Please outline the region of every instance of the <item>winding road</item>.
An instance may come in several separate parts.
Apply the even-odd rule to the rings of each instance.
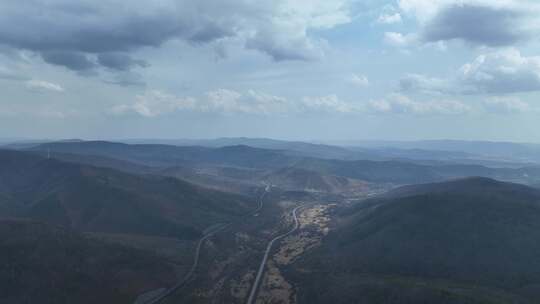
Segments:
[[[221,225],[215,229],[211,231],[205,235],[198,241],[194,257],[194,261],[189,271],[184,277],[181,281],[161,294],[157,297],[145,303],[146,304],[156,304],[160,302],[184,286],[191,278],[194,274],[199,262],[200,257],[200,253],[202,245],[206,240],[214,235],[219,232],[223,230],[231,225],[231,223]]]
[[[292,210],[292,215],[295,223],[293,228],[289,231],[272,239],[268,244],[264,255],[260,265],[254,282],[248,299],[247,304],[251,304],[255,301],[260,281],[264,272],[267,261],[271,250],[274,243],[279,240],[286,237],[291,234],[295,232],[299,227],[299,222],[297,216],[297,210],[304,206],[301,205]]]
[[[182,280],[156,297],[144,303],[145,304],[157,304],[174,293],[185,285],[192,277],[197,269],[200,257],[201,248],[205,241],[214,235],[232,225],[232,221],[231,223],[223,224],[218,226],[207,233],[198,241],[195,252],[194,256],[194,260],[192,266],[189,271]],[[265,190],[259,199],[259,203],[256,209],[249,213],[249,215],[255,216],[259,213],[263,206],[263,200],[266,194],[271,190],[271,186],[266,186]]]

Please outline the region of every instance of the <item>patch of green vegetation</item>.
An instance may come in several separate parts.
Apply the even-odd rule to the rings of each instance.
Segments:
[[[355,273],[323,273],[315,272],[301,274],[294,277],[295,281],[301,281],[298,291],[298,297],[299,303],[334,303],[339,304],[343,303],[372,304],[411,304],[426,303],[449,304],[528,304],[532,303],[520,297],[501,290],[490,288],[460,284],[455,282],[393,275],[359,274]]]
[[[347,211],[352,213],[342,212],[341,226],[327,237],[322,247],[305,256],[298,267],[317,272],[322,271],[336,277],[335,282],[327,279],[328,288],[318,284],[307,288],[310,292],[316,288],[338,290],[350,286],[344,292],[363,297],[368,291],[356,292],[357,284],[342,278],[364,274],[401,278],[383,281],[381,292],[371,296],[371,303],[499,303],[492,296],[482,300],[481,295],[490,296],[489,290],[503,290],[510,294],[519,295],[534,303],[540,302],[540,294],[537,287],[540,283],[540,197],[540,191],[518,185],[498,182],[482,178],[474,178],[458,181],[409,187],[395,191],[380,199],[363,202]],[[410,276],[425,281],[426,287],[421,288],[422,297],[414,297],[417,288],[407,283]],[[400,302],[399,295],[411,294],[412,299],[438,299],[424,302]],[[466,287],[453,288],[432,283],[440,280],[454,282]],[[394,295],[394,298],[378,298],[386,295]],[[487,290],[481,289],[475,290],[476,286],[482,286]],[[504,296],[501,303],[520,303],[511,301],[504,302]],[[452,302],[455,297],[459,298],[458,302]],[[303,281],[297,280],[302,288]]]
[[[246,197],[202,188],[174,178],[131,174],[110,169],[46,159],[32,154],[13,151],[0,151],[0,191],[9,203],[0,204],[0,216],[18,216],[48,222],[83,231],[136,234],[169,237],[190,240],[194,240],[200,237],[204,229],[215,224],[234,220],[254,208],[254,201]]]
[[[72,231],[42,223],[23,220],[0,220],[0,288],[0,303],[29,303],[58,304],[79,303],[83,304],[98,303],[132,303],[140,293],[174,284],[177,279],[175,266],[156,256],[143,251],[90,239]]]

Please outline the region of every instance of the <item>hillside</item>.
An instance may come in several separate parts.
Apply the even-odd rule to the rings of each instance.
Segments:
[[[182,166],[172,166],[164,168],[147,166],[120,159],[103,156],[98,156],[87,154],[75,154],[55,152],[53,158],[68,162],[87,164],[98,167],[109,168],[129,173],[158,175],[175,177],[205,187],[228,192],[247,193],[266,183],[270,183],[281,188],[289,190],[303,190],[335,193],[365,190],[366,183],[353,179],[332,175],[326,175],[313,171],[292,167],[273,169],[263,169],[240,167],[230,167],[217,165],[189,164]],[[35,153],[42,156],[48,155],[40,151]]]
[[[214,148],[194,146],[185,147],[155,144],[143,144],[131,145],[120,143],[101,141],[85,141],[83,142],[59,142],[43,144],[29,149],[32,151],[39,151],[43,152],[47,151],[74,154],[90,155],[114,158],[132,162],[149,166],[158,166],[165,167],[183,165],[187,166],[202,165],[223,165],[244,167],[251,168],[270,168],[283,165],[295,160],[295,158],[284,155],[275,150],[259,149],[242,145]]]
[[[262,177],[261,179],[268,183],[284,189],[293,190],[301,190],[319,192],[324,192],[340,194],[344,194],[353,191],[359,191],[366,190],[368,186],[368,183],[344,177],[332,175],[326,175],[313,171],[293,167],[289,167],[273,171]]]
[[[429,165],[403,161],[375,161],[361,160],[353,161],[325,160],[306,158],[294,164],[295,166],[309,170],[356,179],[373,182],[384,183],[406,184],[425,183],[474,176],[479,176],[508,181],[528,184],[540,181],[540,169],[536,167],[510,168],[492,168],[479,165],[455,164]]]
[[[540,191],[520,185],[499,182],[484,178],[470,178],[462,180],[401,188],[379,199],[368,201],[342,212],[341,225],[327,239],[321,248],[304,259],[297,268],[313,270],[312,279],[301,276],[306,283],[302,298],[313,300],[309,293],[322,288],[319,300],[311,303],[324,303],[347,286],[347,298],[357,303],[415,303],[415,294],[432,294],[434,303],[539,303],[540,294]],[[383,291],[389,294],[403,294],[403,301],[384,300]],[[366,293],[359,292],[374,283],[379,282],[377,287]],[[328,272],[332,273],[332,279],[323,278]],[[350,281],[351,276],[355,278],[356,284]],[[495,294],[495,300],[486,300]],[[460,300],[450,301],[452,297]]]
[[[49,159],[26,153],[0,150],[0,216],[14,216],[34,219],[65,226],[84,231],[140,234],[193,239],[197,238],[205,228],[214,224],[230,220],[244,214],[252,208],[250,200],[242,196],[224,193],[199,187],[174,178],[134,175],[105,168],[101,168]]]
[[[145,139],[135,140],[126,140],[122,142],[133,144],[160,144],[182,146],[200,146],[217,148],[222,147],[240,145],[245,145],[257,148],[266,149],[279,150],[290,155],[328,159],[353,160],[429,160],[436,161],[462,160],[479,161],[484,158],[480,155],[476,155],[468,153],[456,151],[446,151],[434,149],[404,149],[382,146],[373,147],[343,146],[301,141],[292,141],[263,138],[232,137],[226,138],[191,140],[182,139],[174,140]]]
[[[0,269],[0,303],[22,303],[62,304],[75,303],[85,304],[96,303],[132,303],[138,295],[149,290],[170,286],[176,281],[175,267],[165,261],[141,251],[104,243],[89,239],[75,232],[46,224],[23,220],[0,220],[0,258],[2,262]]]
[[[215,189],[220,191],[244,194],[250,194],[264,186],[259,177],[266,171],[256,169],[232,167],[212,166],[199,166],[188,167],[174,166],[159,170],[155,174],[174,177],[208,188]]]
[[[126,141],[129,143],[158,144],[163,144],[183,146],[200,146],[218,148],[222,147],[243,145],[262,149],[279,150],[291,155],[296,155],[310,157],[336,159],[344,159],[352,157],[359,153],[351,151],[345,148],[336,146],[297,141],[290,141],[265,138],[231,137],[227,138],[223,138],[200,140],[136,140]]]
[[[65,162],[84,164],[96,167],[109,168],[128,173],[137,174],[156,174],[160,169],[153,167],[124,160],[121,159],[102,156],[79,154],[62,153],[56,152],[52,158]],[[34,152],[43,157],[47,157],[47,151]]]

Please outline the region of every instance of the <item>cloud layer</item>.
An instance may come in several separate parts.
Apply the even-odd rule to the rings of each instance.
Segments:
[[[242,92],[226,89],[220,89],[208,92],[198,98],[177,96],[164,92],[152,90],[136,96],[134,103],[117,105],[111,109],[111,113],[118,115],[133,113],[150,118],[180,112],[190,112],[228,114],[277,115],[331,114],[353,115],[364,114],[402,114],[425,115],[450,115],[466,113],[472,111],[472,107],[455,100],[438,100],[418,101],[401,94],[390,94],[386,98],[364,102],[351,102],[340,99],[336,94],[321,96],[307,96],[297,101],[252,90]]]
[[[457,71],[453,77],[447,78],[436,78],[423,75],[413,74],[407,75],[400,80],[400,89],[405,92],[417,92],[435,94],[490,94],[495,95],[527,92],[540,91],[540,57],[536,56],[523,56],[517,49],[512,48],[493,52],[480,55],[471,62],[465,64]]]
[[[30,80],[26,82],[27,89],[28,88],[34,90],[41,91],[60,92],[64,92],[64,88],[61,86],[57,84],[45,81],[39,80]]]
[[[460,3],[443,8],[433,19],[428,22],[424,29],[423,37],[426,41],[433,42],[459,39],[471,44],[493,46],[505,46],[512,45],[519,41],[527,38],[526,30],[520,28],[519,24],[523,14],[512,8],[501,8],[479,5],[475,5]]]
[[[540,36],[540,27],[536,17],[540,11],[540,5],[532,1],[496,0],[470,0],[466,1],[448,0],[433,1],[429,0],[398,0],[398,6],[403,14],[418,21],[419,28],[416,33],[399,33],[404,37],[408,35],[417,35],[421,41],[428,43],[457,40],[473,46],[486,46],[493,47],[512,46],[520,42],[529,40]],[[389,36],[384,38],[388,40]]]
[[[146,62],[131,57],[134,51],[146,47],[158,47],[171,40],[179,40],[198,45],[229,39],[237,40],[248,48],[265,53],[275,60],[307,60],[320,56],[322,52],[320,41],[311,37],[308,32],[312,30],[331,28],[337,25],[350,22],[348,0],[327,1],[319,0],[286,1],[282,0],[268,2],[264,4],[255,1],[233,0],[224,2],[211,0],[172,0],[137,2],[128,2],[117,0],[91,1],[52,0],[48,1],[28,0],[24,1],[4,1],[0,3],[0,44],[12,48],[32,51],[40,55],[46,62],[80,72],[102,67],[112,70],[124,71],[147,66]],[[24,26],[19,25],[24,19]]]

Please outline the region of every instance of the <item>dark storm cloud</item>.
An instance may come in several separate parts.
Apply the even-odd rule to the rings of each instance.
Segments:
[[[524,13],[507,8],[505,9],[486,6],[464,4],[458,4],[449,6],[441,10],[426,26],[422,37],[429,42],[459,39],[472,44],[490,46],[505,46],[512,45],[521,40],[528,38],[528,34],[523,31],[520,27],[519,22]]]
[[[214,41],[225,37],[232,36],[235,34],[228,29],[223,28],[215,24],[208,24],[198,29],[193,31],[188,38],[189,41],[196,43],[206,43]]]
[[[99,64],[110,69],[122,71],[127,71],[135,67],[147,67],[148,63],[142,60],[137,60],[132,58],[128,55],[123,53],[102,53],[97,56],[97,60]]]
[[[335,5],[329,5],[326,1],[316,0],[324,8],[321,12],[312,8],[306,12],[298,9],[298,4],[281,1],[263,2],[239,0],[218,1],[214,0],[173,0],[151,1],[105,0],[96,1],[83,0],[21,0],[17,1],[0,1],[0,46],[31,51],[41,55],[46,62],[66,67],[76,71],[105,67],[110,70],[126,71],[134,67],[144,66],[129,56],[144,47],[158,47],[171,40],[179,40],[198,45],[233,38],[247,47],[269,55],[276,60],[302,60],[320,53],[318,43],[307,35],[309,28],[329,28],[349,21],[348,12],[344,7],[348,0],[337,0]]]
[[[23,3],[34,3],[35,7],[29,7],[28,5],[0,4],[0,9],[4,12],[0,18],[0,42],[19,48],[37,51],[62,50],[95,53],[129,51],[145,46],[158,46],[173,38],[180,38],[196,42],[205,42],[226,36],[226,32],[211,20],[191,20],[180,15],[173,10],[151,8],[151,10],[139,12],[125,9],[126,6],[98,4],[92,10],[90,5],[72,7],[68,10],[57,9],[61,5],[52,6],[43,4],[39,1],[24,1]],[[24,26],[20,25],[24,19]]]
[[[91,2],[74,4],[64,1],[53,1],[49,2],[33,0],[0,4],[0,44],[8,47],[33,51],[40,54],[45,61],[52,64],[63,66],[75,71],[88,70],[100,65],[115,70],[124,71],[137,66],[142,67],[147,66],[144,62],[132,59],[128,54],[143,47],[157,47],[172,39],[178,38],[194,43],[206,43],[230,35],[229,31],[213,20],[179,15],[181,12],[171,9],[161,8],[150,5],[148,11],[126,8],[120,1],[109,1],[95,4]],[[87,55],[95,55],[98,61],[92,62]]]
[[[86,54],[74,52],[64,51],[46,51],[41,53],[43,60],[48,63],[56,65],[63,66],[74,71],[86,71],[93,68],[97,65],[90,60]]]

